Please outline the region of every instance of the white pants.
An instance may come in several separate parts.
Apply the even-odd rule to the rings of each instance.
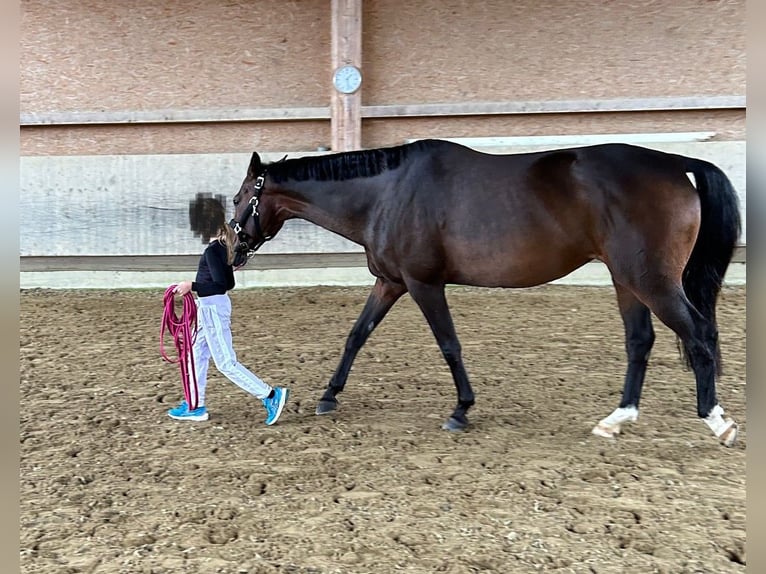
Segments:
[[[245,391],[257,398],[262,399],[268,396],[272,387],[267,384],[238,362],[233,347],[231,329],[231,300],[227,294],[197,298],[197,326],[196,340],[193,348],[194,366],[197,378],[198,396],[198,406],[205,406],[205,395],[209,363],[212,358],[218,371]]]

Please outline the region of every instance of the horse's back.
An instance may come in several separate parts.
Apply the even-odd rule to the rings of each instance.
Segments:
[[[416,166],[408,172],[409,179],[404,185],[400,204],[408,206],[395,223],[402,230],[397,235],[411,238],[404,249],[427,270],[443,270],[445,282],[488,286],[526,286],[539,284],[562,276],[588,261],[592,256],[591,242],[586,227],[581,224],[587,214],[570,167],[577,157],[569,151],[545,152],[509,155],[487,154],[449,142],[435,141],[422,150]]]
[[[449,142],[441,141],[426,145],[419,169],[411,173],[419,195],[412,203],[414,216],[409,222],[420,228],[412,249],[444,259],[446,281],[491,286],[527,286],[543,283],[563,276],[592,259],[609,259],[609,242],[621,236],[666,237],[680,225],[691,229],[698,214],[693,209],[695,200],[694,189],[686,178],[679,156],[628,144],[605,144],[518,154],[487,154]],[[684,186],[680,193],[670,192]]]
[[[454,177],[467,171],[472,173],[476,169],[491,169],[495,177],[499,178],[524,171],[541,164],[565,169],[575,163],[588,164],[604,172],[634,173],[678,173],[683,156],[627,143],[607,143],[584,146],[505,154],[495,154],[483,152],[448,140],[422,140],[420,151],[440,163],[444,174]]]
[[[430,194],[452,205],[472,204],[471,212],[482,218],[505,209],[523,212],[534,221],[537,217],[588,206],[601,211],[606,201],[649,201],[666,192],[669,187],[685,189],[688,194],[695,194],[684,170],[685,157],[631,144],[613,143],[513,154],[488,154],[452,142],[435,140],[428,150],[431,158],[423,164],[425,168],[418,179],[418,185],[424,195]]]

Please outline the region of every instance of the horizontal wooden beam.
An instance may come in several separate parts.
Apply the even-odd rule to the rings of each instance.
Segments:
[[[584,113],[674,111],[713,109],[740,109],[746,107],[746,98],[742,96],[711,96],[709,97],[670,97],[648,98],[630,98],[595,100],[568,100],[509,102],[438,103],[428,104],[363,106],[361,115],[365,118],[418,117],[443,116],[500,115]]]
[[[746,96],[692,96],[685,97],[629,98],[594,100],[568,100],[505,102],[475,102],[375,105],[361,106],[361,116],[366,119],[381,118],[435,117],[499,115],[634,112],[704,110],[727,109],[746,109]],[[215,110],[171,110],[115,111],[21,112],[19,126],[141,124],[253,122],[331,120],[331,111],[328,107],[244,108]]]
[[[199,260],[199,255],[161,255],[159,256],[48,256],[44,257],[32,256],[20,257],[20,272],[92,271],[155,272],[167,271],[191,273],[195,271]],[[251,259],[246,268],[250,270],[283,269],[335,268],[355,268],[367,266],[366,255],[361,252],[345,252],[329,253],[259,254]],[[736,247],[733,259],[733,263],[746,263],[746,245]]]
[[[297,107],[295,108],[265,108],[243,109],[201,110],[163,110],[90,112],[86,111],[54,112],[44,112],[40,113],[30,112],[20,114],[20,126],[56,125],[81,125],[181,123],[254,122],[317,120],[330,120],[329,107]]]
[[[83,271],[134,271],[144,272],[167,271],[191,272],[196,271],[200,255],[148,255],[144,256],[20,256],[20,272]],[[246,269],[260,270],[265,269],[295,269],[316,268],[367,267],[367,261],[364,252],[257,254],[248,263]]]

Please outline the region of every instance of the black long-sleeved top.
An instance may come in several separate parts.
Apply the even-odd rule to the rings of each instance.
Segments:
[[[226,247],[219,241],[215,240],[208,245],[200,259],[195,280],[192,284],[192,289],[201,297],[223,294],[235,287],[233,267],[227,262],[228,256]]]

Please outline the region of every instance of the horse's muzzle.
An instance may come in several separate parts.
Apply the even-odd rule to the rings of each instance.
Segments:
[[[244,232],[241,225],[236,219],[232,219],[229,223],[229,225],[234,231],[237,237],[238,241],[234,248],[234,255],[232,264],[235,269],[244,265],[248,261],[251,251],[248,240],[249,238],[248,234]]]
[[[240,268],[247,263],[249,259],[248,255],[250,250],[246,242],[241,242],[235,247],[232,265],[234,269]]]

